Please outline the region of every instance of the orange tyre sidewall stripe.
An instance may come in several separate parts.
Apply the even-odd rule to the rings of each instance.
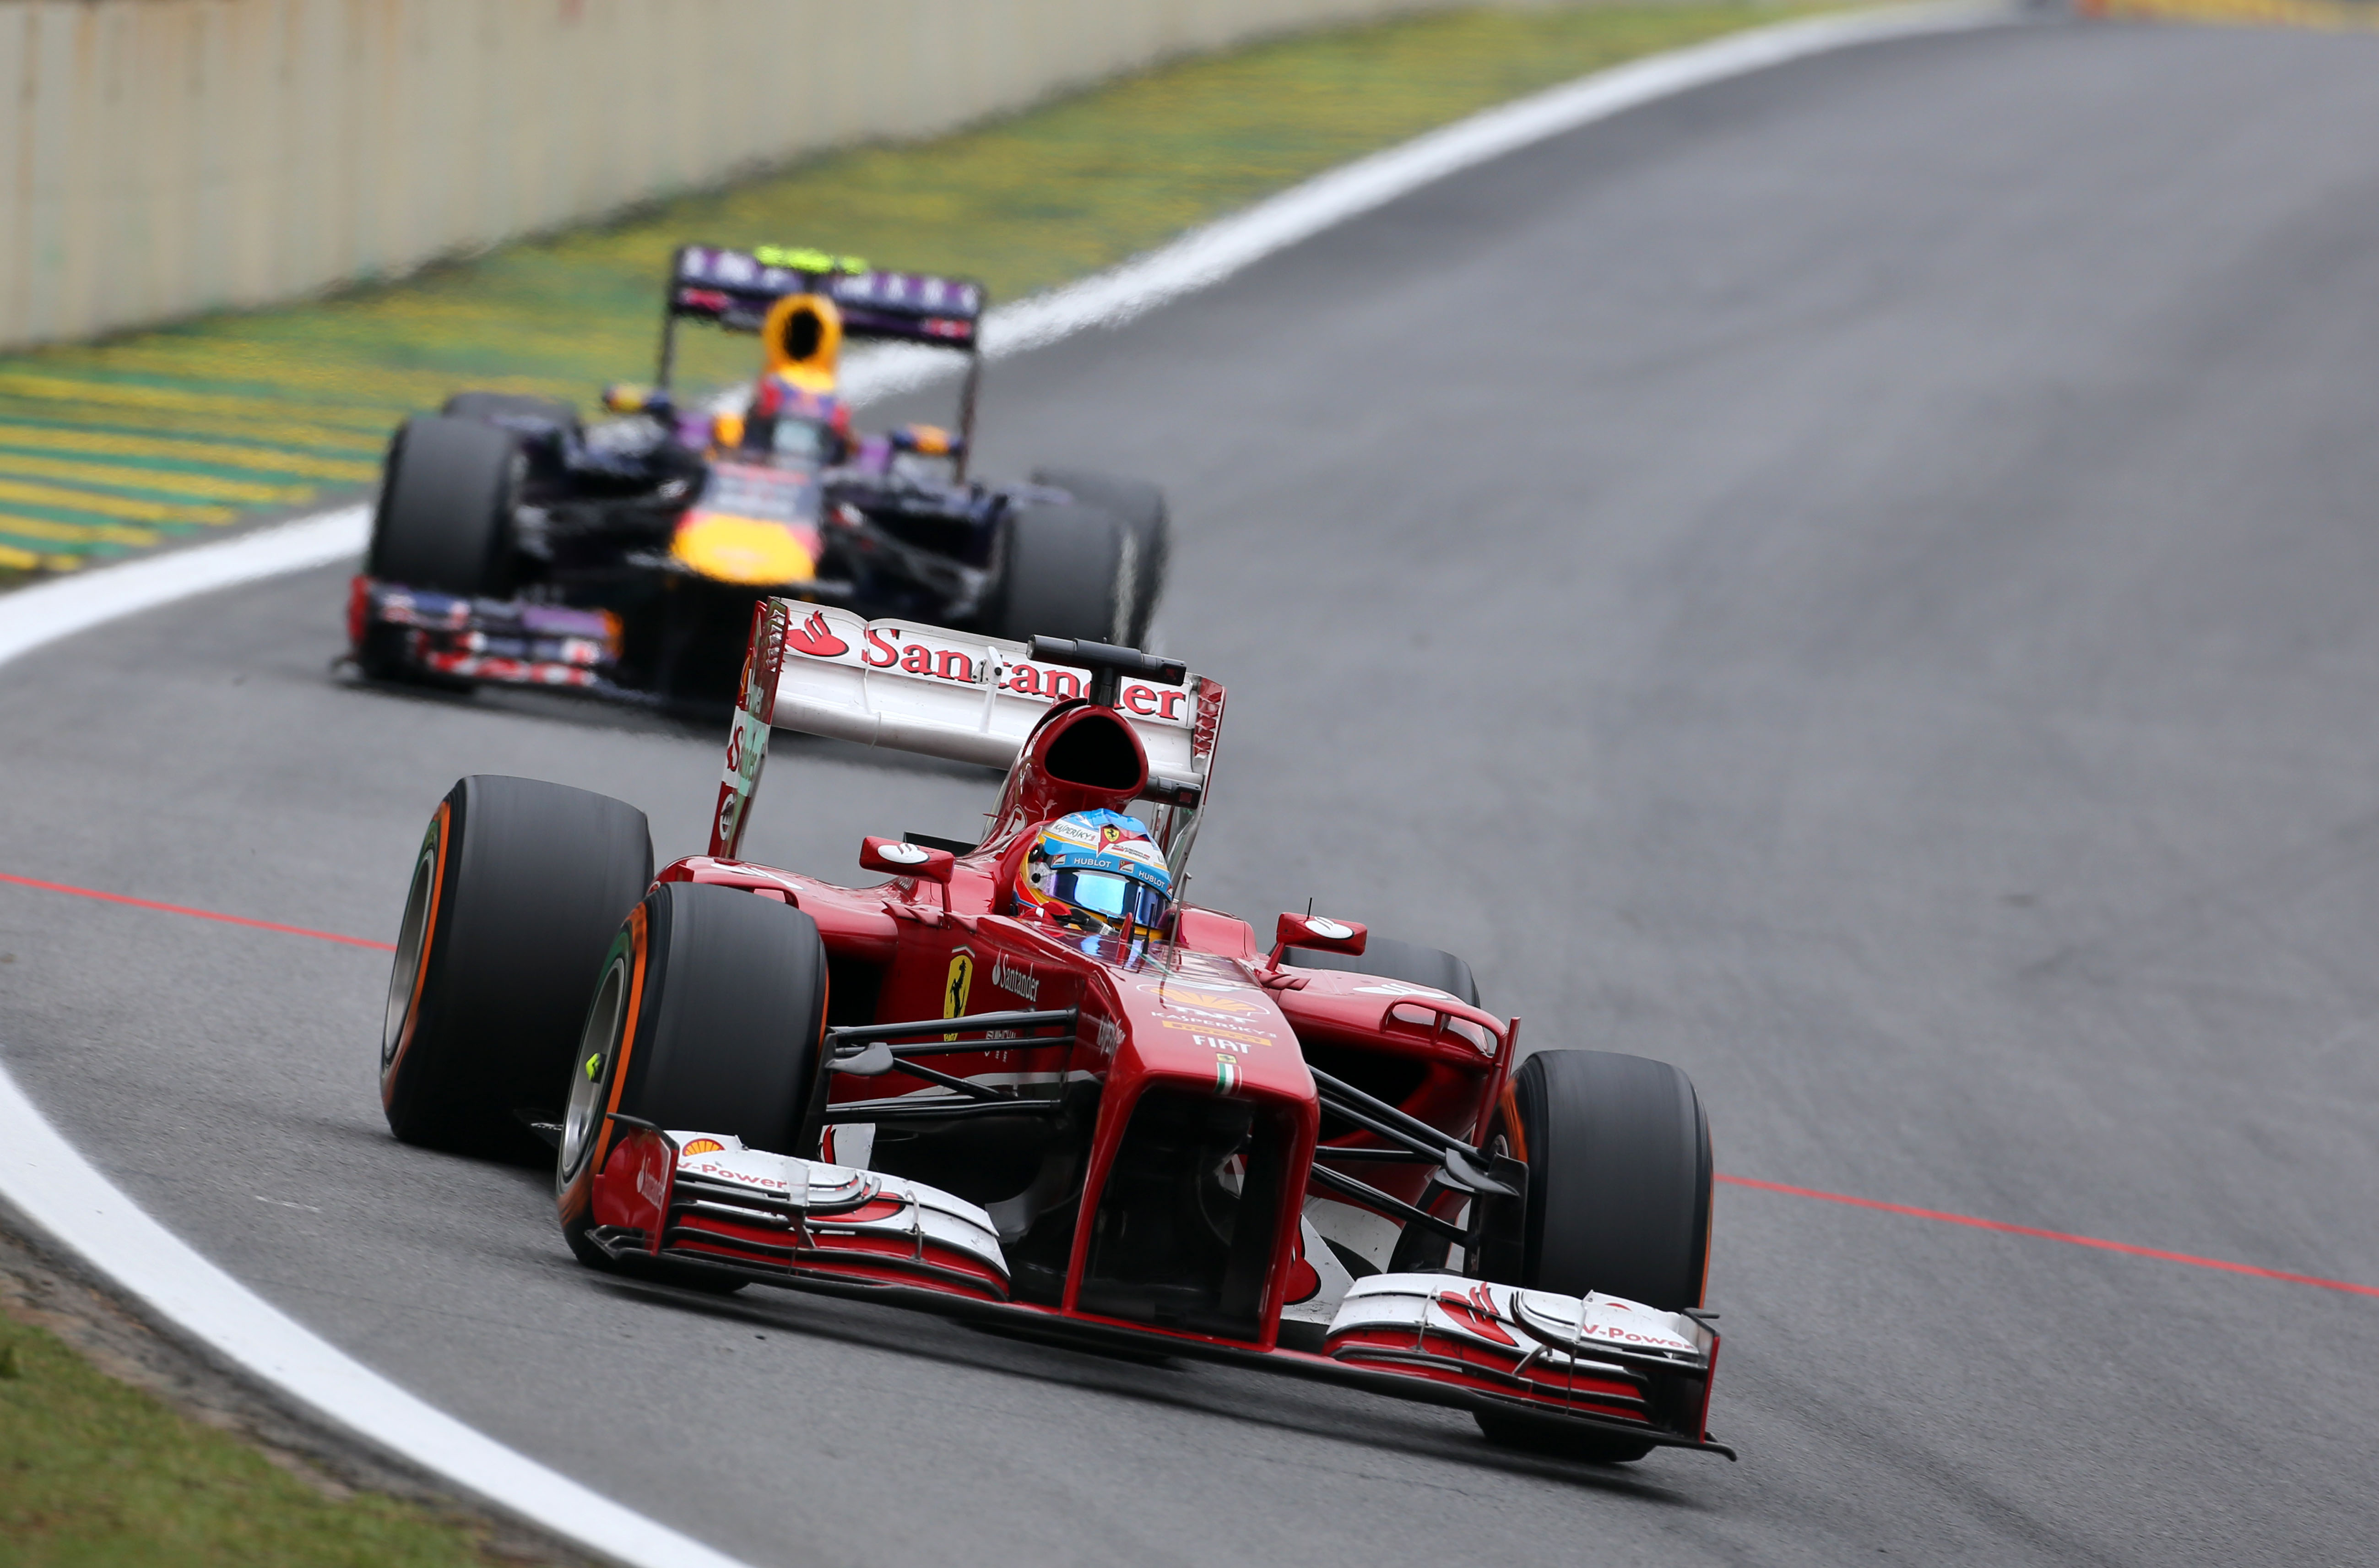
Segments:
[[[605,1103],[605,1116],[598,1129],[593,1149],[586,1163],[559,1196],[558,1205],[565,1224],[590,1212],[594,1179],[608,1157],[616,1124],[610,1117],[618,1110],[641,1021],[641,1009],[649,950],[647,905],[640,902],[628,917],[630,952],[628,994],[623,1008],[618,1054],[610,1067],[610,1089]]]
[[[615,1125],[609,1116],[618,1110],[641,1024],[641,1007],[650,948],[646,906],[640,902],[630,917],[631,946],[630,985],[621,1032],[620,1050],[611,1068],[611,1088],[606,1103],[606,1120],[598,1130],[591,1169],[599,1170],[608,1154]]]
[[[826,1051],[824,1037],[830,1010],[830,972],[823,962],[820,969],[820,996],[813,1037],[816,1053],[822,1059]],[[798,1126],[806,1126],[814,1115],[820,1130],[819,1148],[812,1152],[814,1157],[824,1159],[824,1145],[827,1135],[826,1115],[829,1104],[822,1103],[814,1109],[805,1104]],[[831,1079],[822,1072],[814,1072],[811,1092],[830,1104]]]
[[[451,802],[441,802],[433,815],[432,824],[438,845],[429,911],[424,923],[421,947],[417,957],[417,971],[398,1045],[381,1077],[381,1092],[384,1110],[392,1104],[395,1081],[420,1027],[422,997],[437,942],[448,855],[452,841]]]
[[[1508,1076],[1499,1096],[1498,1110],[1509,1141],[1511,1156],[1526,1165],[1528,1158],[1523,1122],[1518,1111],[1514,1087]]]
[[[1709,1265],[1714,1236],[1716,1194],[1720,1184],[1717,1178],[1713,1148],[1712,1169],[1709,1190],[1709,1210],[1705,1216],[1704,1248],[1696,1302],[1697,1307],[1705,1306],[1707,1299]]]

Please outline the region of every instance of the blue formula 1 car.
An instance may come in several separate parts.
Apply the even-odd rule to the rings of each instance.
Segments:
[[[568,405],[509,392],[466,392],[398,428],[388,450],[365,570],[352,584],[348,625],[354,664],[370,678],[463,688],[489,681],[647,699],[698,698],[731,686],[755,602],[771,596],[1019,639],[1038,633],[1130,645],[1142,641],[1163,588],[1169,527],[1162,492],[1144,482],[1073,470],[1036,470],[1030,484],[988,484],[969,475],[985,291],[975,282],[875,269],[815,251],[683,247],[672,261],[656,385],[607,391],[608,419],[585,426]],[[866,340],[946,350],[965,361],[955,429],[912,424],[870,436],[855,431],[841,390],[842,348]],[[686,404],[670,388],[679,326],[687,320],[758,335],[764,364],[750,394]]]

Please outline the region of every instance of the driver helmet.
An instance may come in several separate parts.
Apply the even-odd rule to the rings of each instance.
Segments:
[[[1014,891],[1017,915],[1091,935],[1110,935],[1135,940],[1157,935],[1170,908],[1172,877],[1165,858],[1141,822],[1122,813],[1102,809],[1075,813],[1045,824],[1038,830],[1018,871]]]

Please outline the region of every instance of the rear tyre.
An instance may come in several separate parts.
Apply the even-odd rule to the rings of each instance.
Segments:
[[[549,479],[560,477],[566,466],[567,450],[581,431],[577,410],[566,403],[525,394],[467,391],[449,397],[441,411],[448,417],[468,419],[502,427],[515,438],[536,476]]]
[[[1035,634],[1122,645],[1130,634],[1133,573],[1129,534],[1112,515],[1096,507],[1021,505],[1008,517],[1000,562],[985,619],[996,636],[1027,644]]]
[[[1284,962],[1298,967],[1349,971],[1421,985],[1447,993],[1474,1007],[1481,1006],[1479,990],[1468,963],[1449,952],[1371,934],[1360,956],[1289,947],[1284,953]]]
[[[1511,1105],[1519,1125],[1501,1131],[1528,1165],[1528,1202],[1518,1248],[1521,1278],[1505,1282],[1571,1297],[1597,1291],[1673,1311],[1699,1305],[1703,1297],[1711,1223],[1712,1154],[1707,1117],[1689,1078],[1670,1064],[1615,1053],[1549,1049],[1528,1057],[1513,1075]],[[1516,1413],[1479,1414],[1480,1429],[1491,1441],[1612,1463],[1640,1459],[1653,1445],[1576,1429],[1561,1421]]]
[[[593,1183],[618,1136],[613,1110],[674,1130],[733,1134],[752,1148],[794,1154],[817,1066],[827,994],[827,954],[811,917],[772,898],[716,885],[670,882],[655,887],[622,924],[604,959],[564,1080],[569,1093],[556,1169],[557,1204],[565,1239],[581,1261],[608,1269],[612,1261],[592,1243]],[[677,1283],[733,1288],[703,1270],[673,1269],[664,1274]]]
[[[525,394],[482,392],[465,392],[451,395],[441,411],[445,416],[490,422],[512,418],[551,425],[565,429],[574,429],[579,424],[577,412],[572,405],[554,400]]]
[[[513,518],[525,463],[511,432],[475,419],[427,416],[409,418],[399,428],[389,448],[366,566],[367,574],[380,581],[464,597],[503,597],[511,588]]]
[[[529,779],[477,775],[459,781],[433,815],[416,858],[390,983],[380,1056],[381,1099],[391,1129],[404,1141],[466,1153],[527,1159],[543,1152],[517,1112],[559,1114],[558,1093],[608,942],[652,877],[652,858],[646,819],[633,806],[587,791]]]
[[[1065,489],[1085,503],[1107,512],[1122,525],[1130,541],[1133,559],[1132,594],[1125,645],[1142,647],[1164,591],[1169,557],[1169,519],[1164,494],[1157,486],[1144,481],[1069,469],[1037,469],[1032,476],[1033,482]]]

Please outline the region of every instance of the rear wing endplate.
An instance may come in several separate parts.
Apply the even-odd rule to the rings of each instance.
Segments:
[[[867,621],[845,609],[771,597],[757,607],[743,693],[731,734],[710,853],[731,860],[736,854],[772,727],[999,768],[1012,767],[1034,726],[1055,702],[1090,694],[1091,676],[1082,670],[1033,658],[1027,645],[900,620]],[[1202,802],[1225,697],[1221,685],[1191,673],[1178,688],[1127,679],[1117,684],[1115,710],[1131,725],[1148,756],[1151,779],[1141,797],[1185,817]]]

